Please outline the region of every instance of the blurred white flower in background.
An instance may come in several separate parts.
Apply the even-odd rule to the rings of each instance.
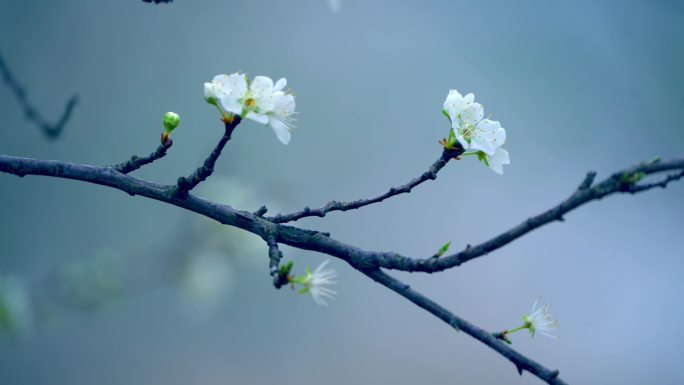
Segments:
[[[15,333],[25,335],[33,333],[34,320],[34,316],[31,299],[25,285],[22,280],[15,276],[11,275],[0,276],[0,329],[10,333]]]
[[[117,252],[107,249],[98,250],[94,256],[64,265],[58,269],[57,274],[58,293],[56,293],[66,305],[71,306],[83,311],[97,311],[109,305],[122,297],[125,290],[125,261]]]
[[[228,257],[232,263],[238,263],[244,266],[262,269],[265,263],[263,258],[268,255],[268,248],[262,238],[248,232],[231,226],[226,226],[214,220],[201,216],[197,216],[194,228],[203,248],[212,249],[219,251]],[[197,189],[198,195],[215,202],[229,205],[240,210],[254,211],[267,200],[257,190],[235,178],[219,176],[215,175],[209,180],[199,185]],[[268,205],[273,210],[277,209],[276,205]]]
[[[327,0],[330,8],[333,12],[339,12],[341,9],[341,4],[342,0]]]
[[[211,311],[224,302],[234,286],[235,282],[235,275],[227,257],[217,252],[205,250],[195,254],[190,255],[186,260],[186,265],[182,268],[180,277],[180,284],[183,291],[193,303],[201,306],[204,310]]]
[[[283,91],[288,82],[284,77],[274,83],[271,78],[264,76],[257,76],[249,83],[245,74],[235,73],[230,75],[221,74],[214,77],[211,83],[204,83],[204,97],[210,103],[217,101],[225,111],[259,123],[269,125],[274,131],[278,139],[284,144],[289,144],[293,120],[292,116],[296,106],[294,96]]]

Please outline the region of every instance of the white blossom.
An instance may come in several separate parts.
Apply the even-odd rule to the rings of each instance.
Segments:
[[[550,312],[550,305],[546,303],[540,298],[538,298],[533,305],[531,314],[524,317],[525,324],[532,336],[537,332],[554,339],[558,339],[558,337],[547,333],[547,332],[557,329],[557,321],[554,316]]]
[[[488,155],[494,155],[497,148],[504,144],[506,137],[505,129],[501,127],[499,122],[484,118],[484,110],[482,105],[474,101],[474,95],[470,93],[463,96],[456,90],[450,90],[443,106],[444,113],[448,116],[451,121],[453,129],[457,139],[465,150],[482,151]]]
[[[336,284],[334,279],[337,275],[336,271],[332,269],[325,269],[326,265],[330,262],[326,260],[318,266],[313,273],[307,267],[306,274],[302,282],[304,286],[302,293],[310,293],[315,302],[319,305],[327,306],[327,301],[334,298],[337,292],[329,288],[328,286]]]
[[[275,84],[271,78],[264,76],[257,76],[249,83],[245,74],[236,73],[229,75],[218,75],[214,77],[211,83],[204,83],[204,95],[208,102],[212,98],[217,100],[225,111],[260,123],[269,125],[274,131],[278,139],[284,144],[289,144],[295,105],[294,96],[283,91],[287,83],[285,78],[279,79]]]

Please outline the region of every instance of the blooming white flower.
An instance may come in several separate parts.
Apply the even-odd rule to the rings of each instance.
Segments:
[[[310,293],[315,302],[319,305],[327,306],[327,300],[333,299],[337,292],[326,286],[337,284],[334,279],[337,275],[336,271],[332,269],[325,269],[326,265],[330,262],[326,260],[317,267],[313,274],[309,268],[306,269],[306,273],[301,282],[304,286],[300,292],[301,294]]]
[[[537,332],[554,339],[558,339],[558,337],[547,333],[547,332],[557,329],[557,321],[554,316],[550,312],[550,305],[546,303],[540,298],[538,298],[533,305],[531,314],[522,318],[525,320],[525,327],[528,329],[532,336]]]
[[[499,122],[484,118],[484,110],[481,104],[474,102],[474,95],[470,93],[463,96],[456,90],[450,90],[443,106],[443,112],[448,116],[451,121],[456,138],[465,150],[469,150],[482,151],[488,155],[494,155],[497,148],[504,144],[506,137],[505,129],[501,127]]]
[[[214,77],[211,83],[205,83],[204,88],[205,99],[211,103],[212,99],[217,100],[225,111],[264,124],[268,124],[274,131],[278,139],[284,144],[289,144],[295,104],[294,96],[283,91],[287,83],[286,78],[281,78],[274,84],[271,78],[264,76],[257,76],[249,83],[245,74],[235,73],[230,75],[218,75]]]

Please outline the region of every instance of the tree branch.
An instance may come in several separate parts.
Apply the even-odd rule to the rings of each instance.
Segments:
[[[488,346],[509,360],[514,364],[521,375],[523,371],[527,371],[549,384],[556,385],[567,384],[558,377],[559,371],[548,369],[535,361],[521,354],[498,339],[494,333],[490,333],[459,317],[430,299],[416,291],[406,284],[376,268],[377,269],[361,270],[366,275],[375,281],[395,292],[437,317],[458,331],[460,330]]]
[[[536,229],[554,221],[562,221],[565,214],[589,202],[618,193],[634,193],[646,191],[656,187],[665,188],[670,182],[678,180],[684,176],[684,157],[664,162],[659,161],[641,164],[613,174],[591,188],[596,172],[589,172],[579,187],[570,197],[554,207],[536,216],[529,218],[517,226],[487,241],[473,247],[469,246],[457,253],[438,258],[418,259],[405,257],[393,252],[375,253],[378,266],[391,269],[432,273],[442,271],[487,254],[511,242]],[[680,171],[670,175],[658,182],[652,183],[638,183],[641,177],[674,170]]]
[[[4,81],[14,94],[24,112],[26,118],[34,122],[48,139],[53,140],[60,136],[64,128],[68,122],[74,109],[78,102],[78,96],[74,94],[67,102],[63,112],[56,124],[50,124],[45,120],[35,107],[28,101],[25,90],[21,87],[9,68],[0,53],[0,68]]]
[[[438,173],[448,162],[451,158],[456,158],[464,152],[463,148],[459,147],[454,149],[444,150],[439,159],[433,163],[429,169],[418,177],[403,185],[397,187],[393,187],[383,194],[370,199],[363,199],[347,202],[331,201],[321,207],[313,209],[306,207],[303,210],[288,214],[280,214],[266,218],[275,223],[284,223],[298,220],[305,217],[313,217],[311,216],[324,217],[328,212],[335,211],[346,211],[381,202],[388,198],[405,193],[409,193],[413,188],[426,181],[436,179]]]
[[[240,116],[234,115],[230,121],[225,121],[225,132],[223,136],[219,141],[215,148],[201,167],[197,168],[194,173],[187,177],[179,177],[174,193],[175,194],[180,197],[184,197],[188,195],[188,192],[211,175],[213,172],[215,164],[227,142],[229,141],[234,130],[239,124],[241,120]]]
[[[416,265],[408,265],[413,270],[430,271],[425,267],[435,260],[448,266],[457,258],[473,259],[477,253],[484,254],[483,250],[491,250],[499,247],[546,223],[562,218],[562,214],[573,209],[586,202],[619,192],[631,192],[642,191],[668,184],[664,182],[645,184],[638,183],[642,176],[673,170],[680,170],[677,177],[671,176],[667,178],[671,181],[679,178],[684,167],[684,158],[645,164],[617,173],[592,188],[593,176],[588,176],[572,196],[558,206],[479,246],[444,258],[433,258],[426,262],[402,257],[395,253],[372,252],[332,239],[329,234],[275,223],[252,213],[237,210],[229,206],[216,203],[188,194],[182,198],[173,192],[178,187],[159,185],[123,174],[113,167],[102,167],[56,161],[22,158],[0,155],[0,171],[22,177],[26,175],[40,175],[85,181],[118,189],[132,195],[140,195],[186,209],[216,220],[224,224],[241,228],[268,240],[271,272],[282,256],[276,244],[281,243],[302,249],[316,251],[342,259],[355,268],[456,328],[461,330],[482,342],[513,362],[519,371],[526,370],[550,384],[565,384],[557,378],[558,372],[547,369],[530,359],[513,350],[498,339],[495,333],[489,333],[465,321],[401,282],[382,272],[379,266],[404,267],[396,264],[396,260],[404,260]],[[212,156],[211,169],[218,155]]]
[[[114,168],[118,171],[123,174],[127,174],[140,168],[145,165],[149,164],[165,156],[167,151],[172,145],[173,143],[171,139],[168,139],[161,144],[160,144],[158,148],[148,156],[140,158],[141,157],[135,156],[131,157],[131,159],[125,162],[112,166]]]

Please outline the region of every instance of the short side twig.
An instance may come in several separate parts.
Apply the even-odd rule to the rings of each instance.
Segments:
[[[145,157],[141,157],[135,156],[131,157],[128,161],[112,166],[114,168],[118,171],[124,174],[127,174],[140,168],[145,165],[149,164],[165,156],[167,151],[172,145],[173,143],[171,139],[169,139],[164,142],[158,146],[156,150]]]
[[[189,192],[213,173],[215,164],[227,142],[229,141],[234,130],[239,124],[241,120],[240,116],[234,115],[231,120],[225,122],[225,130],[224,134],[212,152],[206,160],[203,165],[198,168],[189,177],[180,177],[177,182],[174,192],[175,195],[181,198],[187,196]]]
[[[71,117],[72,113],[78,102],[78,96],[74,95],[68,100],[61,116],[55,124],[51,124],[47,122],[33,105],[29,102],[24,89],[19,84],[1,55],[0,56],[0,71],[7,86],[11,89],[28,119],[35,123],[47,138],[53,140],[60,136]]]
[[[460,147],[456,149],[444,150],[438,161],[435,161],[429,169],[418,177],[403,185],[397,187],[393,187],[383,194],[372,198],[355,200],[347,202],[331,201],[321,207],[312,209],[306,206],[303,210],[287,214],[278,214],[272,217],[266,218],[275,223],[284,223],[294,221],[306,217],[313,217],[311,216],[324,217],[328,212],[335,211],[346,211],[359,208],[376,203],[397,195],[410,192],[413,188],[426,181],[436,179],[438,172],[447,164],[450,159],[455,158],[464,152]]]

